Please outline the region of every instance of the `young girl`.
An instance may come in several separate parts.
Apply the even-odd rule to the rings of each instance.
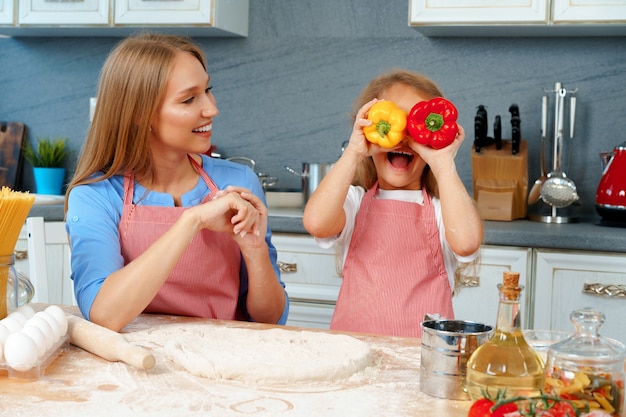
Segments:
[[[408,112],[416,103],[444,95],[436,85],[424,76],[402,70],[394,70],[371,81],[356,101],[355,122],[347,147],[333,168],[324,178],[305,207],[303,222],[306,229],[322,247],[340,246],[343,259],[343,280],[330,329],[413,337],[421,337],[421,324],[425,314],[439,314],[443,317],[453,318],[452,298],[454,285],[454,272],[459,262],[472,262],[477,258],[483,236],[482,222],[472,200],[457,173],[454,158],[464,138],[464,131],[460,125],[457,137],[449,147],[437,150],[419,144],[408,137],[391,150],[368,142],[361,130],[372,123],[367,118],[369,108],[379,100],[390,100]]]

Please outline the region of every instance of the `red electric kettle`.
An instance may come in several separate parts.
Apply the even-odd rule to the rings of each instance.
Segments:
[[[603,167],[603,174],[598,186],[596,193],[596,211],[603,219],[611,221],[626,222],[626,141],[619,145],[611,152],[602,152],[600,155]]]

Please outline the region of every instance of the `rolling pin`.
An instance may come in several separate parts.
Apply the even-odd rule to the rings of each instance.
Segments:
[[[152,368],[155,364],[155,358],[149,350],[139,346],[131,344],[125,339],[123,335],[71,314],[67,314],[68,324],[68,334],[70,339],[70,343],[100,357],[112,362],[121,361],[134,367],[141,370],[147,370]]]

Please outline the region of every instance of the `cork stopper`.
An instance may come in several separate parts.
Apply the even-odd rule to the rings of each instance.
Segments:
[[[520,274],[519,272],[515,272],[505,271],[503,274],[503,286],[505,287],[512,288],[516,288],[518,287]]]
[[[505,271],[503,274],[503,279],[502,284],[497,284],[501,295],[501,299],[512,301],[518,301],[522,290],[522,286],[519,286],[519,282],[520,272],[514,272]]]

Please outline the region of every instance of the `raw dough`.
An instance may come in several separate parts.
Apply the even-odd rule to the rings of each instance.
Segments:
[[[330,381],[347,378],[373,364],[374,356],[368,344],[350,336],[309,331],[290,331],[279,329],[260,330],[199,325],[170,328],[163,349],[165,356],[194,375],[212,379],[233,380],[251,383],[291,384],[297,382]]]

